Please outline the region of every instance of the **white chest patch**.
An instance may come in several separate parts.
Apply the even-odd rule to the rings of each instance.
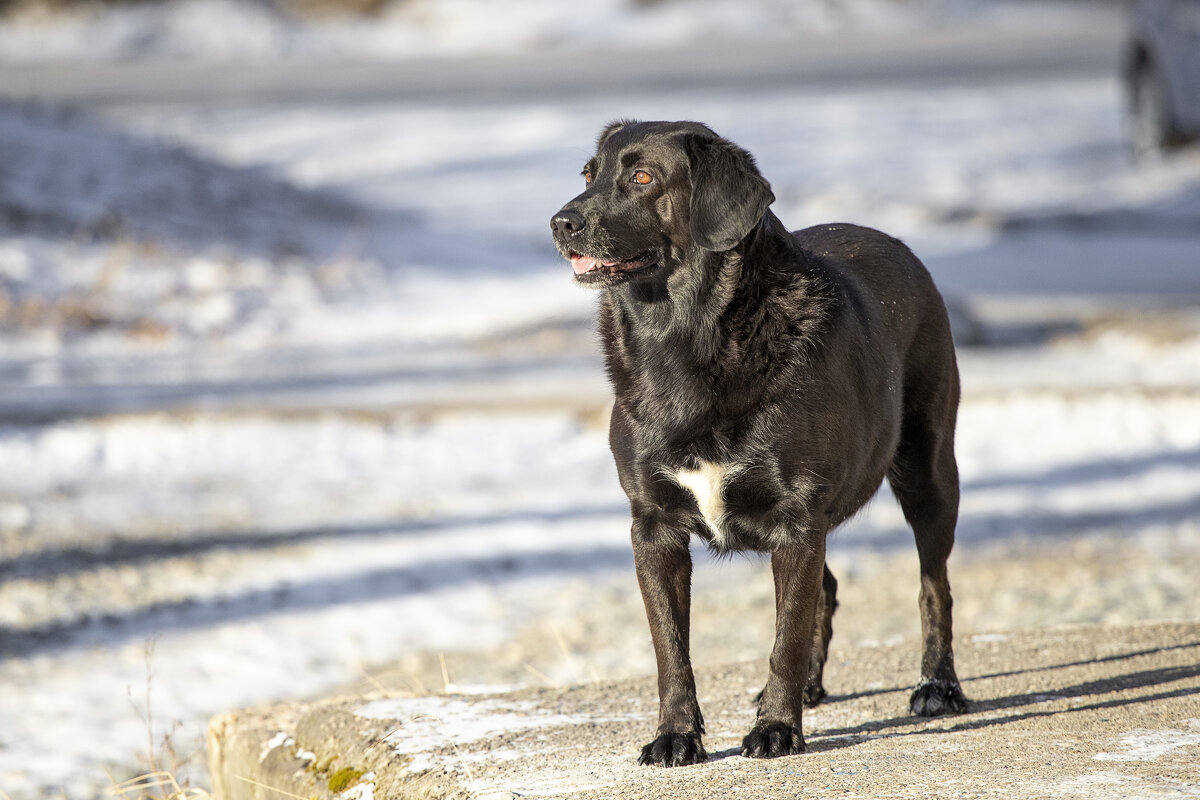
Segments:
[[[699,468],[694,470],[682,469],[674,471],[671,476],[681,487],[686,489],[694,496],[701,514],[712,533],[717,544],[721,544],[723,540],[721,525],[725,512],[724,485],[731,471],[730,466],[701,461]]]

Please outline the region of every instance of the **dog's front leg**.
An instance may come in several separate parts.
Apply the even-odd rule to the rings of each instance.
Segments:
[[[635,518],[632,535],[637,577],[645,606],[657,662],[659,700],[660,704],[657,737],[643,747],[638,763],[645,765],[677,766],[698,763],[707,758],[702,742],[703,722],[698,703],[689,652],[690,585],[692,565],[686,537],[673,536],[650,520]]]
[[[776,582],[777,604],[776,639],[770,659],[768,680],[763,691],[755,726],[743,740],[742,755],[755,758],[766,758],[802,753],[805,747],[802,731],[802,712],[805,686],[808,678],[816,610],[824,567],[825,550],[824,535],[817,534],[772,552],[772,566]]]

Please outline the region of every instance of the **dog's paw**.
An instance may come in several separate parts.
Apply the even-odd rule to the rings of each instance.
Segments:
[[[967,701],[957,681],[935,679],[921,681],[913,691],[910,698],[910,710],[913,715],[928,717],[951,714],[959,714],[967,711]]]
[[[750,758],[772,758],[803,753],[806,748],[801,730],[784,723],[770,723],[755,726],[743,740],[741,754]]]
[[[817,706],[827,695],[826,691],[821,684],[810,684],[805,687],[803,698],[804,705],[809,708]]]
[[[666,733],[660,735],[653,741],[644,746],[638,760],[639,765],[651,765],[669,767],[697,764],[706,760],[707,756],[699,733]]]

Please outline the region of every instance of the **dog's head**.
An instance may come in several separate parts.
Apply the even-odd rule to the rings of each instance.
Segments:
[[[599,137],[596,153],[584,166],[585,191],[566,204],[550,221],[558,251],[572,263],[577,282],[600,287],[614,286],[636,278],[671,270],[694,259],[698,251],[721,252],[733,249],[756,227],[774,198],[769,184],[760,174],[750,154],[697,122],[619,122],[608,125]]]

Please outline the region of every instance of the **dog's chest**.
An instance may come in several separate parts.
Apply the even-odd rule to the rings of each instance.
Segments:
[[[693,495],[701,515],[715,538],[719,543],[723,537],[721,526],[726,510],[724,495],[725,485],[732,471],[729,465],[700,461],[698,469],[678,469],[672,472],[671,476],[678,485],[687,490]]]
[[[812,498],[809,484],[797,478],[787,478],[782,463],[770,453],[746,453],[740,458],[719,462],[691,458],[686,465],[660,469],[660,474],[681,490],[680,496],[694,502],[694,511],[702,525],[701,534],[719,551],[772,550],[795,534],[798,526],[807,525],[809,503]],[[666,508],[671,508],[673,504],[665,494]],[[693,504],[685,501],[684,511]]]
[[[712,538],[712,544],[720,549],[735,545],[740,546],[739,537],[735,530],[738,526],[731,525],[732,520],[741,516],[745,510],[739,500],[740,491],[732,492],[735,496],[731,498],[731,488],[744,491],[749,478],[747,464],[738,462],[720,463],[699,460],[695,468],[678,468],[666,471],[673,482],[690,493]]]

